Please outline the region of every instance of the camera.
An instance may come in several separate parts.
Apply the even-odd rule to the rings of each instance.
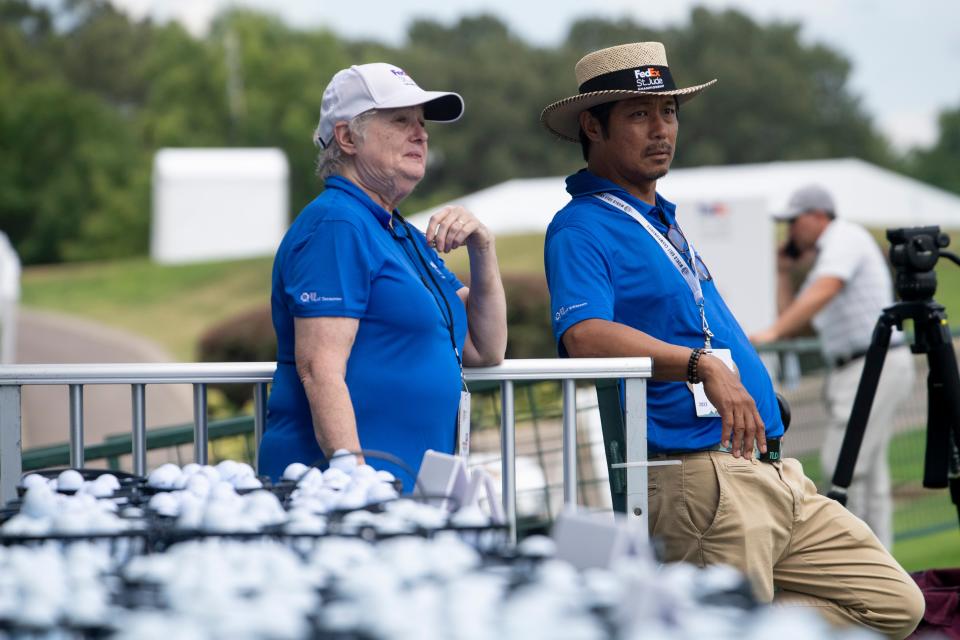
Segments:
[[[933,270],[940,256],[941,250],[949,245],[950,239],[935,226],[909,228],[887,229],[886,236],[891,245],[889,252],[890,259],[895,271],[895,286],[899,299],[906,301],[917,301],[931,298],[936,291],[937,285],[936,274]]]

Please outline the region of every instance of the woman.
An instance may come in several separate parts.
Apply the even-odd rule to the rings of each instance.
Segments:
[[[325,181],[325,191],[304,209],[288,231],[277,252],[273,268],[272,315],[278,342],[278,363],[268,407],[268,419],[259,454],[260,472],[276,479],[291,462],[315,463],[327,459],[337,450],[382,450],[398,457],[416,473],[427,448],[449,453],[454,451],[463,366],[493,365],[503,360],[506,343],[506,311],[492,234],[467,209],[448,206],[430,218],[425,235],[406,223],[395,208],[424,177],[427,155],[425,120],[454,121],[462,115],[463,101],[457,93],[425,92],[398,67],[382,63],[353,66],[336,73],[324,93],[315,142],[323,148],[317,172]],[[465,245],[471,262],[471,288],[464,287],[437,255]],[[397,467],[371,457],[366,463],[398,473]],[[412,478],[403,483],[410,490]]]

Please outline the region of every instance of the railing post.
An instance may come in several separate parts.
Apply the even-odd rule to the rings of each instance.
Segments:
[[[207,404],[207,385],[204,383],[196,383],[193,385],[194,397],[194,416],[195,420],[194,427],[194,459],[197,464],[206,465],[208,461],[208,427]]]
[[[140,476],[146,475],[146,422],[145,399],[145,384],[132,384],[131,388],[132,400],[132,446],[133,474]]]
[[[501,419],[502,497],[505,516],[508,524],[511,544],[517,542],[516,483],[515,418],[514,385],[513,380],[504,380],[500,382],[501,390]]]
[[[83,404],[83,384],[69,384],[70,430],[70,467],[77,469],[82,468],[84,464],[84,427]]]
[[[2,385],[0,389],[0,506],[4,505],[9,501],[16,498],[16,488],[22,472],[21,409],[21,396],[22,388],[18,385]]]
[[[262,438],[266,422],[267,412],[267,383],[256,383],[254,389],[254,468],[259,469],[258,461],[259,444]]]
[[[562,381],[563,399],[563,479],[564,504],[566,508],[575,508],[577,504],[577,453],[576,422],[577,418],[576,411],[576,383],[574,379],[566,378]]]
[[[641,378],[625,378],[625,410],[624,431],[627,463],[646,463],[648,459],[647,440],[646,380]],[[626,506],[627,518],[640,520],[640,524],[638,533],[643,541],[647,541],[649,536],[648,523],[648,468],[644,465],[626,467]]]

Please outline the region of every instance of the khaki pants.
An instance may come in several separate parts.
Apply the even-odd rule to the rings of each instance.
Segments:
[[[682,464],[651,467],[649,478],[650,534],[664,543],[665,561],[685,561],[701,566],[725,563],[737,567],[749,577],[758,600],[780,605],[812,607],[836,625],[858,624],[868,627],[892,638],[903,638],[913,631],[924,613],[923,594],[865,524],[838,503],[817,493],[814,483],[804,476],[801,464],[793,458],[774,463],[744,460],[722,452],[700,452],[675,456]]]
[[[907,347],[889,349],[881,375],[854,470],[852,482],[848,490],[847,508],[870,526],[878,538],[889,550],[893,548],[893,505],[891,481],[888,460],[888,447],[892,434],[896,409],[911,393],[915,377],[912,354]],[[861,358],[832,371],[827,377],[824,388],[824,395],[831,420],[821,450],[821,462],[826,480],[832,479],[836,466],[865,361]]]

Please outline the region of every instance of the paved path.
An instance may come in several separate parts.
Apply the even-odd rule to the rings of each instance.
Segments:
[[[173,358],[155,343],[127,332],[65,315],[21,309],[19,314],[16,363],[81,363],[168,362]],[[24,386],[22,407],[23,423],[23,448],[69,442],[69,399],[67,386]],[[108,435],[130,431],[132,414],[130,386],[125,385],[90,385],[84,389],[85,445],[100,442]],[[148,385],[146,394],[147,428],[188,423],[193,421],[192,392],[189,385]]]

